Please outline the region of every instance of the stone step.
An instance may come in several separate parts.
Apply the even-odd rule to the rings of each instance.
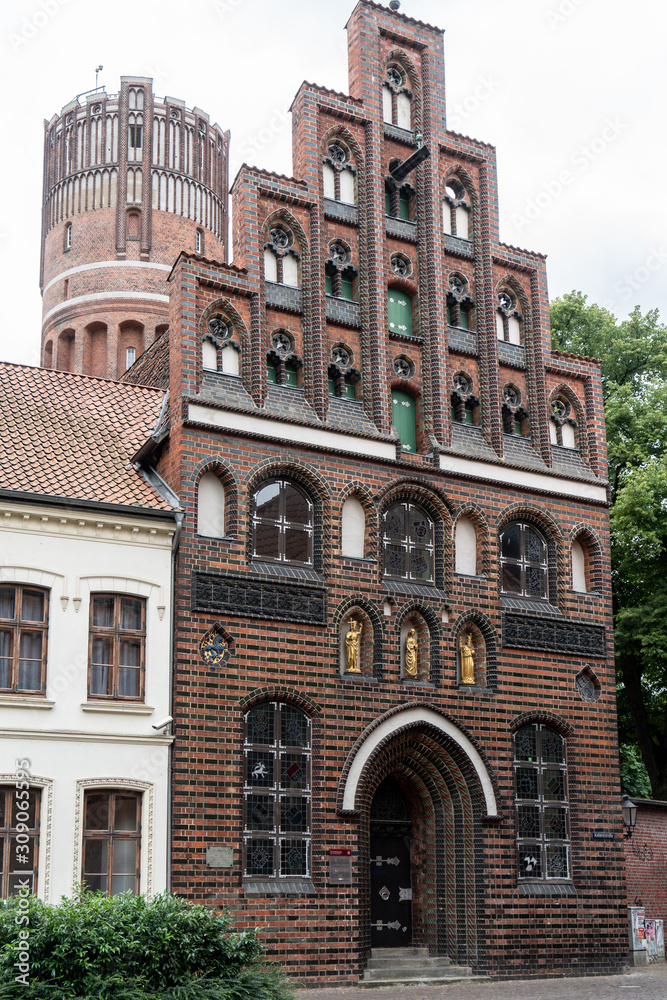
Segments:
[[[396,957],[425,956],[428,957],[429,953],[428,948],[419,946],[404,946],[406,947],[384,948],[373,948],[371,951],[371,958]]]
[[[361,988],[372,988],[392,986],[421,985],[445,985],[460,982],[472,982],[476,981],[491,982],[490,978],[486,976],[466,975],[461,975],[454,972],[457,967],[452,966],[446,976],[434,977],[403,977],[392,979],[367,980],[363,979],[358,981],[357,986]]]
[[[426,955],[419,955],[400,957],[391,956],[375,957],[371,957],[368,961],[366,969],[379,969],[390,968],[411,970],[415,969],[440,968],[451,966],[451,961],[448,956],[432,957]]]
[[[366,968],[363,979],[360,984],[373,983],[389,984],[396,982],[420,982],[447,981],[463,979],[468,979],[472,977],[472,969],[467,967],[447,965],[424,967],[414,966],[408,969],[397,963],[390,967],[378,968]]]

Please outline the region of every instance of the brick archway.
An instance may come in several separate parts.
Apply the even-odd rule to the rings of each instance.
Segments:
[[[498,817],[496,787],[482,756],[470,738],[453,722],[427,706],[410,705],[379,720],[363,734],[351,754],[341,779],[340,812],[359,816],[360,925],[361,961],[369,954],[371,942],[371,807],[378,788],[389,777],[398,784],[409,804],[411,817],[412,944],[428,948],[431,955],[448,956],[453,963],[478,968],[484,967],[483,942],[479,933],[483,892],[482,848],[483,820]]]

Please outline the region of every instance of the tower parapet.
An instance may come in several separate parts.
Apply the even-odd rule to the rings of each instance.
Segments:
[[[45,125],[45,139],[40,283],[43,299],[42,362],[45,366],[116,379],[166,328],[168,321],[166,278],[179,251],[188,250],[223,262],[227,260],[229,134],[210,122],[209,114],[174,97],[155,98],[151,77],[123,76],[118,95],[99,90],[70,102]]]

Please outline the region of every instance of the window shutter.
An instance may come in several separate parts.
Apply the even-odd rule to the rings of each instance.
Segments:
[[[412,302],[411,297],[395,289],[390,289],[388,295],[388,312],[389,330],[394,333],[400,333],[406,335],[413,335],[412,316]]]
[[[392,390],[392,419],[402,444],[402,450],[411,453],[416,453],[417,449],[415,401],[414,397],[402,391]]]

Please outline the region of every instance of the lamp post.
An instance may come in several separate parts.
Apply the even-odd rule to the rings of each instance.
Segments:
[[[622,796],[621,804],[622,806],[622,816],[625,829],[624,832],[624,838],[631,838],[636,824],[637,806],[632,802],[627,794]]]

